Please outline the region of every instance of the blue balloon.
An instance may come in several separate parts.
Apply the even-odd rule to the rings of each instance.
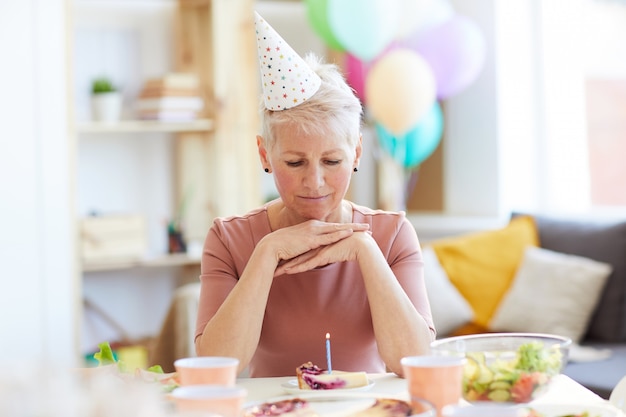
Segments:
[[[443,129],[443,114],[439,103],[436,101],[427,114],[421,119],[417,125],[406,133],[401,135],[395,135],[389,132],[385,127],[378,123],[375,124],[379,142],[383,150],[390,154],[392,158],[406,168],[414,168],[420,164],[425,160],[435,151],[441,140]]]

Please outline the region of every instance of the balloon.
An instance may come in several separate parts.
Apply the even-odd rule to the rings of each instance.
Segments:
[[[458,15],[440,25],[408,39],[404,44],[422,56],[430,65],[436,78],[437,90],[437,98],[442,99],[455,95],[473,83],[480,73],[484,64],[486,52],[486,43],[480,28],[470,19],[463,16]]]
[[[340,52],[345,51],[343,47],[335,37],[330,29],[327,16],[328,4],[329,0],[305,0],[308,19],[315,32],[320,36],[327,46],[332,49]]]
[[[425,117],[412,129],[404,135],[396,136],[387,131],[383,126],[377,123],[375,125],[381,147],[386,151],[399,163],[406,168],[412,168],[417,166],[430,157],[440,143],[443,131],[443,115],[439,103],[435,102]]]
[[[358,58],[351,54],[347,53],[346,56],[346,66],[345,71],[348,84],[354,89],[357,96],[364,104],[366,100],[365,91],[365,81],[369,67],[368,63],[362,61]]]
[[[395,38],[397,22],[400,15],[399,0],[328,0],[328,8],[327,13],[330,28],[338,41],[350,53],[365,61],[370,61],[380,54],[389,43]]]
[[[400,0],[401,4],[400,7],[402,11],[398,25],[396,36],[401,39],[420,32],[427,30],[444,22],[453,17],[454,13],[454,9],[448,0]]]
[[[345,53],[345,73],[348,84],[354,89],[357,96],[365,106],[367,98],[365,92],[365,81],[371,67],[375,64],[377,60],[391,50],[398,48],[398,44],[392,41],[379,56],[371,61],[364,61],[349,53]]]
[[[383,56],[370,68],[365,81],[365,92],[367,99],[367,106],[371,116],[393,134],[398,135],[405,133],[417,123],[428,111],[435,100],[436,90],[435,78],[426,61],[413,51],[401,47],[390,51]]]

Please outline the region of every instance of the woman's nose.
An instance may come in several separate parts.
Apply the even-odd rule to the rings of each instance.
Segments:
[[[324,173],[322,168],[314,164],[310,166],[305,175],[304,182],[307,187],[311,189],[317,189],[321,187],[324,183]]]

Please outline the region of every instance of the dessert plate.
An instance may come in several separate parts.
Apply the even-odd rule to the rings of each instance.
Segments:
[[[609,398],[609,402],[621,410],[626,413],[626,376],[624,376],[613,389],[611,393]]]
[[[375,404],[376,400],[380,398],[397,399],[407,401],[403,398],[370,392],[347,392],[343,393],[339,392],[347,390],[325,390],[309,391],[318,394],[303,394],[296,397],[290,395],[275,397],[263,400],[248,402],[244,404],[243,409],[244,410],[243,417],[260,417],[258,411],[258,406],[263,403],[270,404],[280,402],[286,400],[299,400],[308,403],[307,407],[300,408],[301,412],[290,413],[289,417],[345,417],[366,409]],[[270,415],[278,417],[281,414],[277,411]],[[318,395],[329,395],[324,397]]]
[[[354,392],[367,391],[371,389],[374,385],[374,381],[369,381],[369,384],[364,386],[352,388],[344,388],[329,390],[310,390],[300,389],[298,385],[297,379],[293,379],[281,384],[282,388],[289,394],[322,394],[326,397],[330,393],[339,393]]]
[[[565,404],[548,404],[538,403],[536,404],[530,404],[523,408],[529,408],[534,410],[542,416],[548,417],[579,416],[585,413],[590,416],[597,417],[620,417],[620,410],[608,404],[587,405]]]

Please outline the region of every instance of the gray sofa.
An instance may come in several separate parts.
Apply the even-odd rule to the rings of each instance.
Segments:
[[[607,359],[585,362],[571,362],[567,364],[564,373],[604,398],[608,398],[612,390],[622,377],[626,376],[626,220],[614,220],[566,219],[533,214],[539,231],[540,246],[550,250],[584,257],[611,264],[614,270],[609,277],[581,345],[610,349],[613,354]],[[522,213],[513,213],[514,217]]]

